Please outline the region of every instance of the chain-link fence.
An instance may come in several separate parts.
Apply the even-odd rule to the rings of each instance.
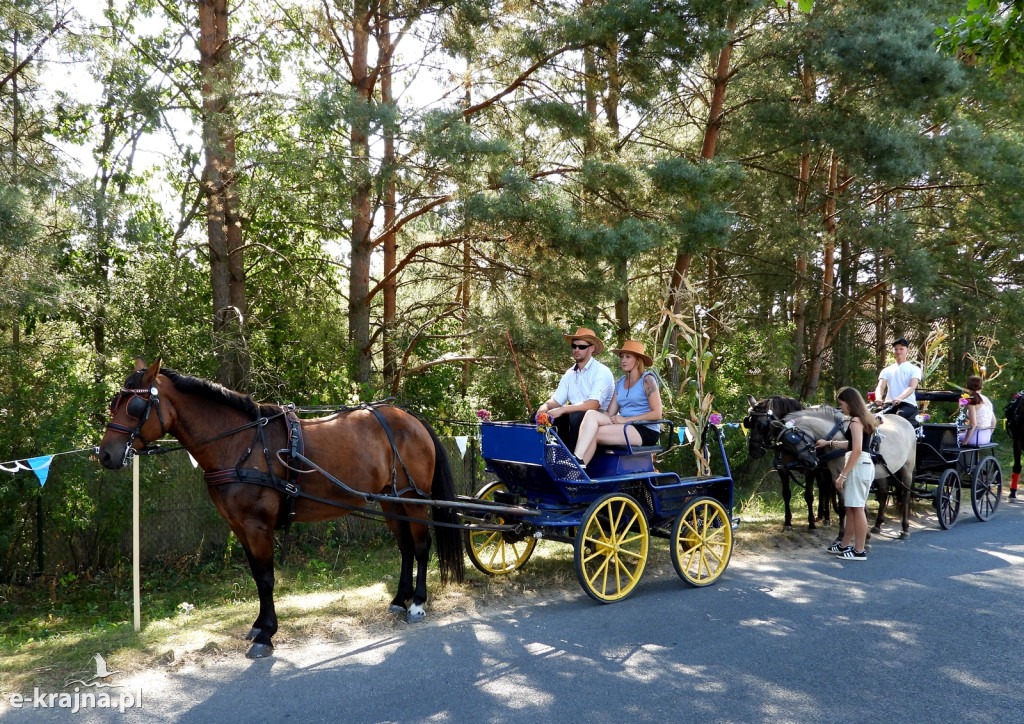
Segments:
[[[45,488],[27,474],[5,480],[5,506],[0,527],[0,581],[24,580],[39,573],[56,574],[109,567],[131,559],[131,500],[132,478],[130,466],[117,473],[99,470],[95,461],[84,457],[55,460]],[[210,500],[202,474],[183,450],[165,455],[143,456],[140,460],[140,557],[143,565],[159,562],[188,566],[226,548],[231,531]],[[381,521],[346,515],[334,521],[293,525],[287,537],[291,543],[363,540],[386,532]],[[484,467],[477,438],[466,436],[443,438],[458,494],[471,495],[484,483]]]

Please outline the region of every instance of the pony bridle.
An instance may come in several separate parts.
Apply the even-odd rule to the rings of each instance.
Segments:
[[[151,411],[154,407],[160,424],[162,438],[166,434],[166,430],[160,406],[160,402],[157,388],[155,385],[147,389],[122,388],[117,398],[117,402],[111,413],[115,414],[125,396],[129,396],[125,405],[125,412],[129,417],[138,421],[134,429],[111,421],[106,424],[106,429],[128,435],[121,467],[125,466],[134,456],[136,452],[133,446],[133,441],[137,438],[142,441],[144,447],[150,443],[141,435],[141,430],[149,418]]]
[[[814,437],[797,426],[783,426],[775,439],[776,447],[783,449],[788,448],[793,460],[785,465],[786,468],[794,468],[801,465],[800,459],[808,453],[817,461],[817,456]]]

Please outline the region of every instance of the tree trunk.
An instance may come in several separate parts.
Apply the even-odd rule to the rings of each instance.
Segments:
[[[396,188],[395,173],[397,169],[394,128],[387,124],[384,129],[384,153],[383,162],[385,171],[383,211],[384,232],[381,240],[383,248],[384,262],[382,290],[383,298],[382,342],[383,374],[385,384],[390,387],[394,381],[397,373],[397,353],[392,340],[396,330],[397,312],[397,279],[394,274],[397,263],[397,236],[393,228],[396,218]],[[383,2],[380,10],[381,18],[380,42],[382,61],[380,80],[381,86],[381,103],[386,106],[393,104],[392,83],[392,53],[389,17],[390,3]]]
[[[232,389],[245,390],[249,365],[244,336],[245,332],[246,300],[241,228],[236,185],[235,136],[236,132],[229,101],[234,75],[230,50],[227,0],[199,0],[200,37],[200,68],[203,85],[203,135],[205,155],[203,186],[207,201],[207,228],[210,257],[214,341],[219,362],[218,381]]]
[[[701,158],[706,161],[711,160],[714,156],[723,118],[724,100],[730,73],[731,52],[738,41],[734,33],[736,25],[734,21],[729,21],[728,28],[733,37],[721,50],[717,60],[708,117],[702,142]],[[685,282],[693,255],[689,252],[678,252],[675,261],[669,284],[668,301],[671,310],[675,315],[680,313],[686,298],[685,289]],[[673,366],[671,377],[672,388],[677,390],[679,383],[679,375],[678,366]],[[678,351],[678,329],[672,331],[670,345],[671,351]]]
[[[838,191],[838,172],[839,160],[833,149],[830,158],[829,174],[824,215],[824,245],[822,258],[823,274],[819,314],[809,361],[809,369],[802,397],[806,401],[812,400],[817,394],[821,373],[823,352],[829,341],[832,321],[832,308],[835,295],[835,270],[836,198]]]
[[[357,107],[353,111],[350,129],[350,146],[352,170],[350,266],[349,310],[349,338],[352,344],[352,377],[357,382],[365,384],[370,382],[372,359],[369,330],[370,312],[369,277],[372,248],[371,228],[372,222],[371,192],[372,187],[369,163],[369,121],[365,110]],[[371,101],[372,83],[368,70],[369,37],[369,9],[367,0],[353,0],[352,24],[351,85],[357,104],[369,105]]]

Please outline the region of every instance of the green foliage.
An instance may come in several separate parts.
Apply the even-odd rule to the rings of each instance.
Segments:
[[[961,6],[959,14],[949,17],[947,25],[936,28],[937,44],[944,52],[987,66],[992,74],[997,77],[1024,68],[1024,2],[1020,0],[1005,1],[997,0],[968,0]]]

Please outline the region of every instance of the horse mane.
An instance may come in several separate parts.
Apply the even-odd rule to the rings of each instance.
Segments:
[[[233,391],[215,382],[202,378],[177,372],[173,369],[161,368],[160,373],[169,379],[179,392],[200,397],[212,403],[223,405],[238,411],[254,420],[263,417],[273,416],[281,411],[281,406],[268,404],[258,404],[248,395]],[[133,373],[124,384],[126,388],[140,388],[146,370],[140,370]]]
[[[777,417],[781,418],[791,413],[803,410],[804,407],[800,401],[791,397],[781,395],[777,395],[768,398],[757,405],[757,408],[764,404],[764,411],[770,411]]]

